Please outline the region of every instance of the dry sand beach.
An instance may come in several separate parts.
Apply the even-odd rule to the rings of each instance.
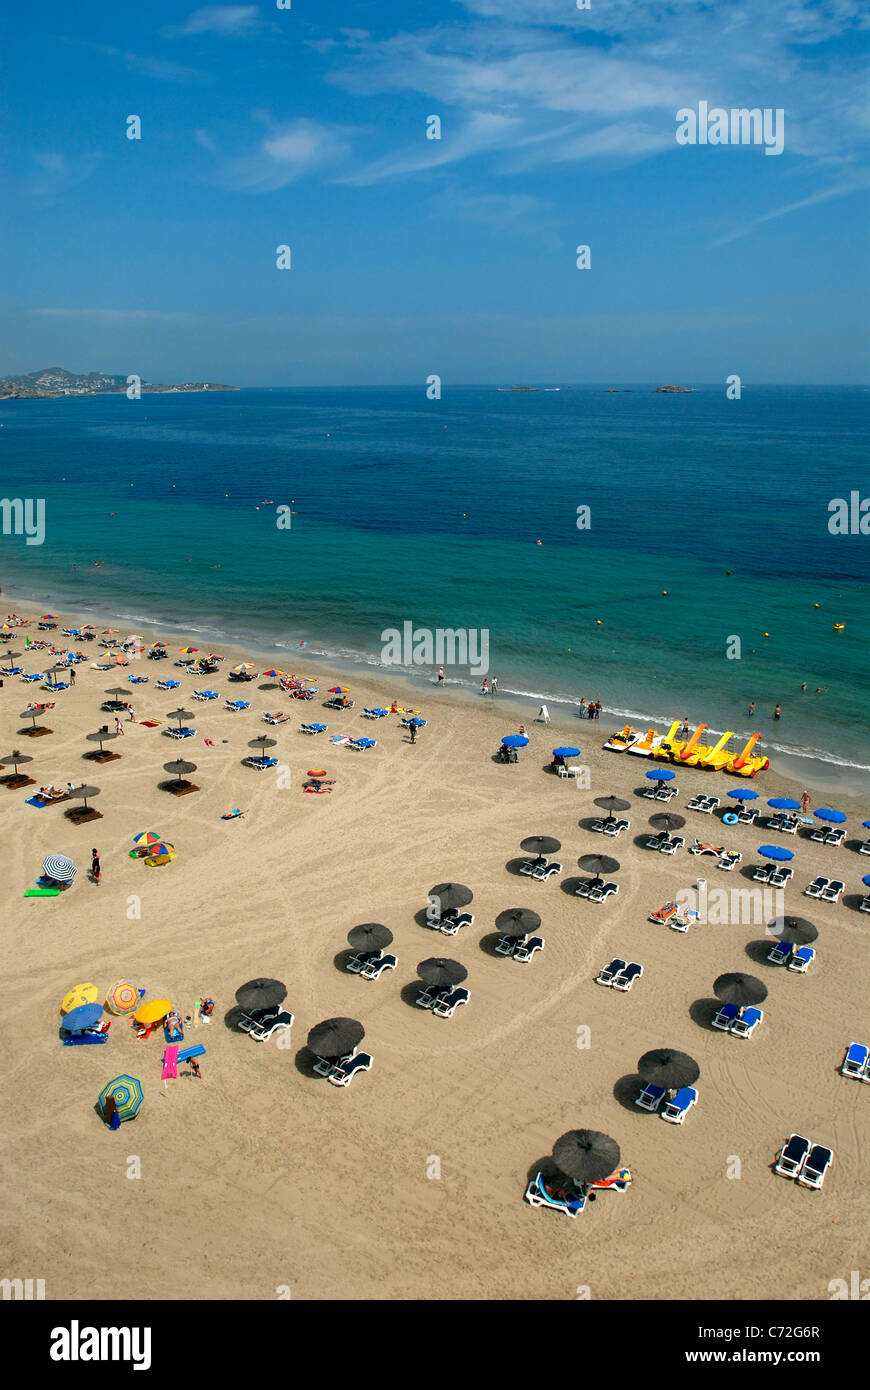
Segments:
[[[648,922],[647,915],[702,875],[712,887],[739,889],[769,832],[688,813],[684,832],[743,850],[743,864],[726,876],[709,859],[655,854],[642,847],[648,816],[660,808],[638,797],[649,763],[600,749],[614,725],[556,717],[547,729],[522,710],[532,740],[512,767],[492,761],[501,736],[518,726],[516,707],[408,687],[405,701],[429,719],[413,748],[395,716],[369,724],[362,706],[390,702],[400,683],[316,668],[319,690],[346,678],[357,706],[346,715],[227,681],[228,668],[253,653],[229,651],[218,675],[194,680],[165,661],[130,664],[150,682],[130,689],[137,719],[161,718],[158,729],[125,722],[119,760],[98,768],[83,760],[105,691],[129,672],[97,672],[94,642],[72,688],[58,695],[46,739],[21,737],[23,705],[49,696],[8,677],[0,694],[3,754],[22,748],[37,783],[95,781],[101,820],[75,828],[59,806],[27,806],[32,790],[0,792],[3,839],[5,1182],[1,1235],[9,1271],[46,1281],[47,1299],[272,1299],[286,1287],[294,1299],[575,1299],[579,1287],[602,1299],[829,1299],[828,1281],[868,1267],[868,1204],[863,1166],[870,1088],[837,1075],[848,1042],[869,1041],[867,919],[854,909],[870,861],[852,849],[870,806],[830,789],[828,802],[849,813],[846,845],[834,851],[800,838],[785,907],[818,925],[817,959],[805,977],[765,963],[763,924],[694,925],[685,936]],[[161,1083],[162,1035],[141,1041],[117,1018],[106,1047],[61,1048],[57,1031],[61,996],[80,979],[106,987],[122,976],[173,1002],[184,1017],[203,993],[218,1005],[212,1026],[186,1032],[206,1045],[201,1077]],[[605,1193],[575,1221],[527,1206],[522,1190],[559,1135],[580,1126],[612,1134],[634,1179],[625,1196]],[[636,1059],[661,1044],[687,1051],[700,1062],[699,1103],[681,1128],[634,1108]],[[311,1075],[298,1056],[313,1024],[337,1014],[360,1019],[375,1066],[344,1092]],[[285,980],[295,1021],[290,1048],[256,1044],[223,1024],[240,983],[259,975]],[[710,1030],[713,979],[746,968],[768,985],[764,1024],[748,1042]],[[467,965],[471,1000],[449,1022],[413,1007],[417,962],[444,953]],[[526,967],[482,949],[500,910],[520,905],[540,912],[546,948]],[[350,927],[374,919],[391,928],[399,967],[372,984],[340,968]],[[793,1128],[833,1148],[836,1160],[820,1193],[773,1175],[775,1153]],[[451,941],[420,924],[429,886],[445,879],[470,885],[476,922]],[[580,854],[601,851],[620,859],[619,896],[597,906],[565,891]],[[100,1087],[125,1070],[142,1079],[146,1100],[137,1119],[112,1133],[93,1112]],[[544,884],[519,877],[520,839],[535,832],[557,836],[565,874]],[[581,827],[596,796],[613,792],[630,800],[631,831],[610,844]],[[47,854],[69,855],[80,869],[72,888],[55,899],[25,899]],[[586,791],[543,770],[559,741],[578,742],[592,779]],[[134,833],[155,829],[175,845],[178,858],[154,871],[128,856]],[[258,733],[273,735],[291,785],[239,765]],[[612,955],[643,962],[644,976],[625,997],[592,982]],[[159,789],[165,762],[180,755],[197,763],[198,794],[176,798]],[[735,783],[719,774],[680,769],[677,812],[698,788],[722,794]],[[847,881],[840,904],[812,903],[801,891],[818,872]],[[162,732],[178,701],[194,711],[197,736],[178,746]],[[764,798],[802,791],[773,767],[748,784]],[[324,797],[301,794],[305,771],[325,766],[336,787]],[[378,738],[377,748],[358,753],[327,742],[339,731]],[[298,724],[308,718],[329,723],[329,734],[305,739]],[[91,845],[102,853],[102,885],[88,881]],[[287,709],[291,723],[267,729],[263,710]],[[189,703],[198,685],[220,690],[220,702]],[[250,711],[229,713],[224,697],[250,699]],[[158,693],[156,679],[179,677],[179,691]],[[220,819],[233,806],[248,811],[240,821]],[[141,1177],[127,1176],[131,1155],[141,1160]]]

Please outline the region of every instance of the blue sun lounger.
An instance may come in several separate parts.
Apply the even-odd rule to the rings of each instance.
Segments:
[[[167,691],[179,688],[180,682],[176,680],[165,680],[156,683],[156,689]]]
[[[864,1081],[870,1080],[868,1073],[868,1061],[870,1061],[870,1046],[853,1042],[849,1044],[842,1064],[840,1069],[841,1075]]]
[[[718,1011],[714,1018],[711,1021],[711,1026],[721,1031],[728,1031],[738,1015],[738,1006],[732,1003],[725,1003]]]
[[[365,708],[363,711],[363,716],[368,718],[379,719],[387,716],[388,712],[387,709],[380,707],[375,707],[371,708]]]
[[[228,700],[225,702],[225,706],[229,711],[238,712],[250,708],[250,702],[242,701],[232,701]]]
[[[182,739],[196,735],[196,729],[188,726],[182,726],[178,728],[167,728],[164,732],[170,737],[177,739]]]
[[[544,1182],[543,1175],[539,1172],[534,1180],[530,1182],[524,1195],[525,1199],[531,1205],[537,1207],[544,1207],[561,1212],[573,1218],[585,1209],[586,1201],[586,1194],[581,1188],[577,1188],[577,1197],[566,1200],[554,1197],[547,1191]]]
[[[657,1110],[665,1094],[665,1089],[651,1083],[646,1085],[634,1103],[640,1108],[650,1112]]]
[[[351,740],[348,747],[358,750],[363,750],[375,747],[378,741],[370,738],[360,738]]]
[[[208,701],[219,698],[219,692],[212,690],[193,691],[193,698],[202,701]]]
[[[273,757],[264,757],[252,756],[244,760],[244,764],[257,770],[267,770],[278,765],[278,759]]]
[[[682,1087],[676,1093],[672,1099],[666,1103],[660,1113],[660,1117],[669,1123],[682,1124],[690,1109],[697,1103],[698,1095],[697,1090],[691,1087]]]
[[[63,1046],[70,1046],[102,1044],[108,1041],[108,1032],[96,1033],[89,1031],[83,1031],[69,1034],[63,1039]]]
[[[328,725],[320,723],[303,723],[300,727],[300,731],[309,735],[315,735],[328,731]]]

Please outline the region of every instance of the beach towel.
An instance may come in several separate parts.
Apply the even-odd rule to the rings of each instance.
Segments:
[[[44,809],[48,803],[37,797],[26,798],[26,804],[36,807],[38,809]]]
[[[143,720],[137,721],[142,725],[150,728],[159,726],[162,721],[158,719],[151,719],[147,720]]]
[[[24,891],[24,897],[39,897],[58,896],[61,891],[59,888],[32,888]]]
[[[171,1044],[166,1047],[164,1052],[163,1059],[162,1079],[165,1081],[169,1079],[177,1079],[177,1065],[179,1048],[177,1044]]]

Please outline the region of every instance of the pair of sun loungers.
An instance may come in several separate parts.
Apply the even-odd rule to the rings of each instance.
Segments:
[[[589,1184],[575,1184],[572,1189],[564,1188],[570,1195],[563,1197],[556,1196],[548,1189],[543,1174],[539,1172],[529,1183],[523,1198],[532,1206],[559,1211],[573,1218],[585,1210],[590,1192],[611,1191],[624,1194],[632,1182],[629,1169],[620,1169],[615,1173],[602,1181]]]
[[[370,738],[357,738],[347,735],[339,735],[330,739],[331,743],[361,751],[377,746],[377,740]],[[309,725],[302,725],[302,731],[308,733],[324,732],[327,726]]]
[[[289,1012],[277,1006],[267,1008],[257,1009],[242,1015],[238,1023],[239,1029],[249,1035],[254,1041],[263,1042],[280,1032],[289,1031],[294,1021],[294,1016]]]
[[[242,760],[244,765],[259,771],[264,771],[272,768],[278,766],[278,758],[256,755],[252,755]]]
[[[826,1146],[816,1144],[796,1133],[792,1133],[782,1148],[775,1165],[775,1172],[783,1176],[795,1179],[802,1185],[817,1189],[822,1187],[826,1174],[833,1160],[833,1151]]]
[[[671,836],[668,831],[662,831],[658,835],[649,837],[646,842],[646,847],[666,854],[673,855],[686,844],[683,836]]]
[[[176,680],[165,680],[156,683],[156,689],[163,691],[168,691],[176,689],[180,687],[180,682]]]
[[[562,864],[555,861],[549,862],[544,858],[525,860],[520,867],[520,874],[545,882],[551,877],[562,872]]]
[[[756,867],[753,876],[753,880],[777,887],[783,887],[792,879],[794,872],[792,866],[778,867],[773,864],[765,864]]]
[[[164,729],[164,733],[168,736],[175,739],[185,739],[196,735],[197,729],[187,726],[182,726]]]
[[[475,922],[474,914],[465,912],[460,913],[455,909],[447,909],[437,916],[431,916],[427,915],[426,924],[431,928],[452,936],[456,935],[463,927],[470,926]]]
[[[692,1087],[679,1088],[670,1100],[665,1100],[666,1094],[665,1089],[650,1083],[641,1092],[635,1102],[638,1107],[651,1113],[659,1112],[662,1119],[675,1124],[682,1124],[690,1110],[698,1101],[698,1090]]]
[[[643,790],[642,796],[648,799],[659,801],[668,802],[678,795],[678,787],[671,785],[660,784],[658,785],[652,784]]]
[[[780,941],[774,945],[768,955],[768,960],[775,964],[783,964],[796,973],[806,973],[815,958],[815,949],[809,946],[798,947],[786,942]]]
[[[720,1031],[728,1032],[735,1036],[742,1038],[750,1038],[763,1020],[763,1010],[753,1007],[738,1008],[735,1004],[727,1003],[722,1005],[712,1020],[712,1027]]]
[[[347,970],[369,980],[377,980],[385,970],[397,968],[397,958],[395,954],[391,954],[380,951],[373,952],[359,952],[352,956],[347,964]]]
[[[237,712],[251,708],[250,707],[250,702],[244,701],[235,701],[225,700],[225,708],[230,711]]]
[[[615,882],[606,882],[600,879],[581,879],[575,890],[575,895],[597,903],[604,902],[611,896],[618,894],[620,886]]]
[[[688,852],[695,855],[708,855],[717,857],[717,867],[725,871],[733,871],[734,867],[742,861],[742,853],[736,850],[728,851],[724,845],[716,846],[709,842],[702,842],[696,839]]]
[[[847,1047],[845,1056],[840,1069],[841,1075],[865,1082],[870,1082],[870,1049],[867,1045],[851,1042]]]
[[[530,962],[536,952],[543,949],[545,944],[544,939],[538,936],[518,938],[503,935],[496,944],[495,951],[500,955],[524,963]]]
[[[325,733],[328,729],[328,725],[320,723],[304,723],[300,725],[300,731],[305,734],[314,736],[320,733]]]
[[[280,724],[289,721],[290,716],[286,712],[280,711],[274,712],[265,712],[263,717],[265,722],[274,725]]]
[[[830,880],[820,876],[810,883],[805,889],[804,894],[813,898],[834,903],[838,902],[845,889],[845,882],[838,880]]]
[[[443,1018],[451,1018],[459,1006],[467,1003],[470,997],[470,992],[467,988],[461,987],[453,989],[448,988],[440,990],[430,985],[421,990],[415,1002],[418,1007],[429,1010],[434,1014]]]
[[[718,797],[701,794],[697,794],[686,803],[686,809],[691,810],[710,815],[718,808],[720,801]]]
[[[602,968],[596,978],[595,983],[617,989],[621,992],[628,992],[632,987],[635,981],[643,975],[643,966],[636,962],[627,962],[619,958],[614,958],[610,963]]]
[[[819,826],[811,832],[810,840],[835,847],[840,847],[844,841],[846,832],[842,827],[838,828]]]
[[[799,824],[798,818],[784,813],[785,814],[774,815],[768,819],[768,828],[786,834],[795,835]]]
[[[379,719],[387,716],[388,710],[382,707],[372,707],[363,709],[363,717],[374,719]]]
[[[601,818],[593,821],[589,827],[591,831],[617,837],[624,830],[629,830],[631,822],[627,819],[618,819],[612,818]]]
[[[677,931],[686,932],[691,924],[700,919],[699,911],[687,907],[681,908],[676,901],[669,901],[656,911],[649,915],[648,920],[658,924],[664,924]]]
[[[372,1055],[364,1052],[360,1053],[355,1052],[337,1060],[318,1058],[314,1065],[314,1070],[317,1075],[324,1077],[334,1085],[347,1086],[358,1072],[371,1070],[373,1063]]]

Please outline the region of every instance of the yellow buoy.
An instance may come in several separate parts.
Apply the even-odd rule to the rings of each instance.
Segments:
[[[668,595],[668,591],[667,590],[663,590],[662,593],[663,596],[667,596]]]
[[[602,625],[602,620],[598,619],[600,620],[596,620],[597,625]]]

